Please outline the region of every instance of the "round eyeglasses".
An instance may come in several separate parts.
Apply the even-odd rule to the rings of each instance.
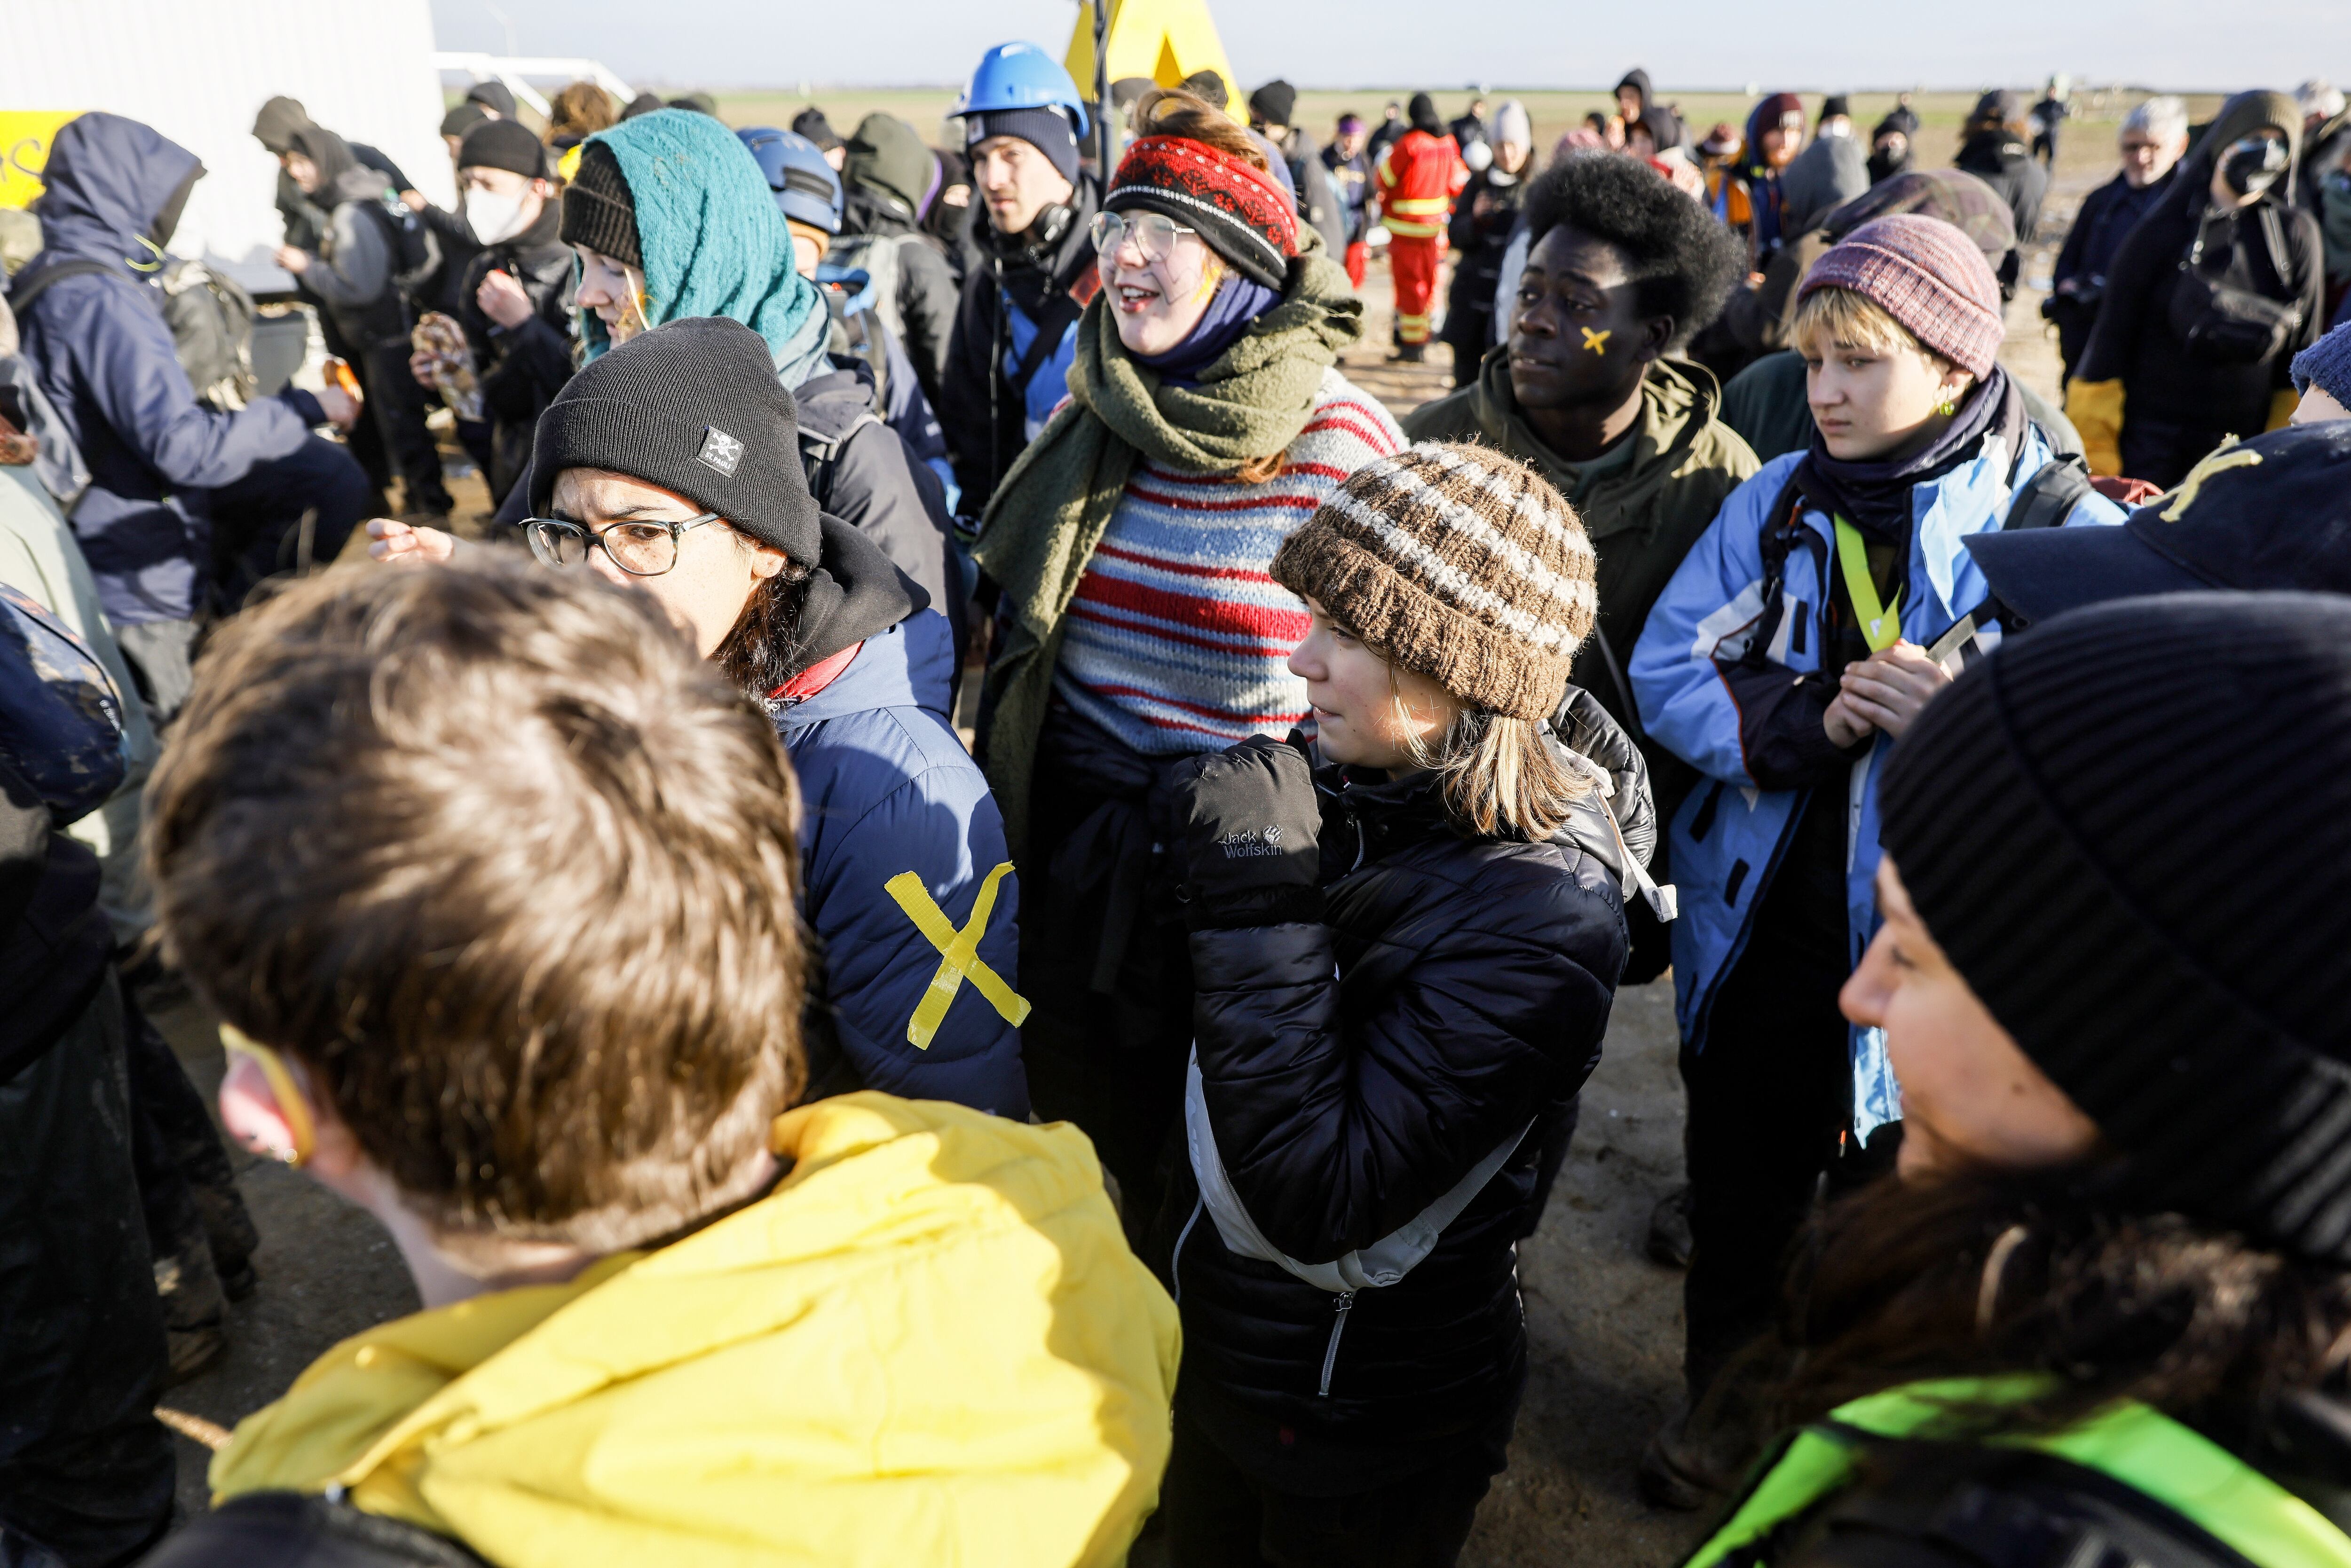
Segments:
[[[633,521],[614,524],[593,533],[581,525],[562,519],[526,518],[522,524],[533,555],[544,564],[564,568],[584,564],[591,549],[601,548],[616,567],[632,576],[646,577],[664,575],[674,569],[678,559],[680,536],[685,531],[720,519],[717,514],[708,513],[678,521]]]
[[[1196,234],[1197,230],[1176,223],[1161,214],[1145,212],[1130,215],[1102,211],[1092,219],[1091,235],[1098,255],[1109,256],[1131,236],[1146,261],[1163,261],[1173,252],[1177,235]]]

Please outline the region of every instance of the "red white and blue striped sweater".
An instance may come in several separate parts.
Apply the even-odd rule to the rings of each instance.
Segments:
[[[1267,573],[1277,547],[1355,469],[1407,444],[1385,409],[1333,369],[1326,369],[1312,413],[1272,480],[1249,485],[1230,475],[1192,475],[1139,460],[1075,594],[1055,674],[1055,694],[1124,744],[1148,755],[1178,755],[1223,748],[1256,733],[1286,734],[1308,711],[1303,682],[1290,674],[1285,662],[1309,624],[1302,603]]]

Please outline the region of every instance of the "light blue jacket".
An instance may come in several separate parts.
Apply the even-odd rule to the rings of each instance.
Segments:
[[[1743,655],[1764,612],[1761,539],[1767,519],[1804,455],[1797,451],[1774,459],[1733,492],[1659,597],[1634,650],[1629,674],[1644,725],[1651,736],[1699,769],[1710,781],[1694,789],[1670,826],[1672,878],[1680,889],[1680,915],[1671,928],[1679,1027],[1687,1050],[1703,1051],[1713,1001],[1748,940],[1752,917],[1780,869],[1806,790],[1760,789],[1747,769],[1738,706],[1719,669]],[[2011,475],[2009,444],[1993,436],[1976,458],[1914,489],[1908,589],[1899,610],[1904,637],[1928,646],[1989,596],[1989,587],[1962,543],[1969,534],[2000,528],[2013,489],[2052,459],[2039,428],[2027,424],[2023,452]],[[1834,561],[1834,531],[1827,516],[1806,507],[1802,519],[1821,548],[1792,548],[1783,567],[1784,610],[1764,657],[1795,674],[1818,670],[1826,632],[1822,564]],[[1848,795],[1846,877],[1849,957],[1855,965],[1878,925],[1874,881],[1880,854],[1876,776],[1892,741],[1884,735],[1855,766]],[[1855,1128],[1861,1136],[1900,1116],[1900,1097],[1878,1030],[1854,1027],[1850,1033]],[[2067,526],[2119,524],[2122,509],[2093,493],[2074,507]],[[1983,647],[1998,639],[1994,627],[1979,635]]]

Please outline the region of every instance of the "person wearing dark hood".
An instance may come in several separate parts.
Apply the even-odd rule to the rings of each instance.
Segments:
[[[1286,165],[1302,219],[1323,236],[1326,247],[1333,256],[1343,256],[1348,246],[1348,210],[1332,183],[1331,170],[1311,133],[1293,121],[1297,91],[1289,82],[1277,78],[1258,89],[1249,99],[1249,114],[1251,129],[1273,144]]]
[[[651,594],[749,700],[765,705],[790,756],[800,790],[803,907],[826,956],[827,989],[850,1082],[914,1098],[948,1100],[1019,1121],[1029,1109],[1017,1029],[1028,1008],[1017,992],[1019,892],[994,798],[950,726],[951,632],[923,591],[854,526],[821,508],[804,471],[795,395],[778,382],[773,341],[738,321],[705,315],[640,330],[590,361],[550,405],[538,426],[524,532],[538,559]],[[378,521],[370,552],[381,561],[431,563],[465,548],[443,532]],[[812,287],[785,267],[806,317],[824,320]],[[655,287],[674,287],[653,251]]]
[[[1079,168],[1078,131],[1088,120],[1075,85],[1057,63],[1034,44],[998,45],[984,57],[950,116],[961,118],[978,208],[970,228],[984,265],[966,274],[937,411],[949,443],[966,516],[978,516],[1014,462],[1063,398],[1080,315],[1099,287],[1089,225],[1100,201],[1100,182]]]
[[[1733,379],[1759,358],[1782,349],[1794,309],[1794,289],[1808,267],[1833,242],[1820,232],[1830,214],[1872,188],[1841,97],[1823,99],[1824,115],[1817,136],[1783,170],[1776,184],[1779,246],[1761,259],[1759,274],[1732,293],[1719,319],[1709,328],[1701,349],[1708,364],[1727,380]]]
[[[2021,263],[2011,216],[1999,193],[1973,175],[1955,170],[1910,171],[1872,189],[1831,213],[1820,226],[1777,259],[1759,295],[1775,313],[1768,332],[1775,341],[1785,342],[1797,311],[1797,284],[1814,261],[1847,235],[1873,218],[1905,212],[1938,218],[1959,228],[1977,243],[2000,286],[2003,303],[2013,296]],[[1809,446],[1814,431],[1802,357],[1791,347],[1765,354],[1733,377],[1723,389],[1723,416],[1763,461]],[[2022,380],[2011,377],[2028,414],[2061,455],[2080,455],[2082,438],[2059,409]]]
[[[878,110],[862,120],[845,145],[842,231],[827,256],[828,267],[866,272],[874,291],[874,310],[908,354],[925,393],[935,407],[939,402],[959,299],[959,288],[942,246],[923,227],[942,191],[942,164],[909,124]]]
[[[517,100],[511,89],[501,79],[494,77],[474,81],[468,88],[463,101],[477,104],[493,118],[514,120],[517,115]]]
[[[1982,94],[1964,124],[1955,166],[1984,180],[2006,198],[2015,220],[2019,245],[2031,245],[2035,238],[2040,210],[2049,184],[2049,172],[2033,156],[2017,94],[2005,90],[1991,90]]]
[[[2086,348],[2105,291],[2107,274],[2123,242],[2140,220],[2164,200],[2188,142],[2188,112],[2178,97],[2158,96],[2137,104],[2125,120],[2118,139],[2121,166],[2114,179],[2085,195],[2053,266],[2051,294],[2043,302],[2041,314],[2057,327],[2064,379],[2070,380]]]
[[[971,162],[965,152],[956,148],[931,149],[938,162],[940,183],[938,193],[922,220],[922,230],[939,245],[946,256],[959,291],[969,274],[986,262],[973,236],[974,220],[986,221],[974,212]]]
[[[2231,98],[2179,169],[2171,188],[2123,241],[2111,265],[2096,323],[2067,393],[2067,412],[2083,433],[2092,471],[2142,479],[2166,488],[2178,484],[2204,455],[2231,437],[2249,437],[2284,423],[2294,408],[2291,360],[2325,331],[2323,239],[2313,215],[2288,204],[2302,129],[2301,109],[2282,93],[2254,91]]]
[[[574,256],[559,236],[559,208],[544,145],[518,120],[483,122],[467,135],[458,161],[465,218],[482,246],[462,277],[459,319],[474,355],[476,381],[490,427],[490,462],[485,476],[496,508],[528,474],[537,421],[572,374]]]
[[[1890,113],[1877,124],[1871,133],[1871,149],[1865,166],[1867,178],[1872,184],[1882,183],[1909,170],[1913,160],[1912,133]]]
[[[256,116],[252,133],[278,162],[275,203],[284,223],[282,244],[315,253],[330,226],[329,209],[314,202],[286,170],[286,157],[294,151],[293,131],[312,122],[301,101],[283,96],[267,99]],[[391,160],[371,145],[347,141],[354,160],[382,173],[405,204],[434,230],[454,280],[475,247],[462,221],[434,208]],[[364,417],[350,430],[346,440],[377,493],[374,510],[382,510],[395,474],[375,419]],[[314,308],[328,352],[350,365],[364,381],[361,346],[347,340],[323,301],[298,275],[293,279],[297,289]],[[468,100],[451,110],[440,127],[454,162],[464,131],[490,118],[480,105]],[[455,313],[454,296],[444,307]]]
[[[1409,103],[1410,130],[1377,155],[1370,190],[1391,241],[1388,250],[1395,296],[1396,358],[1409,363],[1422,361],[1431,332],[1431,312],[1454,200],[1467,185],[1469,172],[1430,95],[1416,92]]]
[[[1448,122],[1447,128],[1465,154],[1471,144],[1490,141],[1486,99],[1482,97],[1472,97],[1463,114]]]
[[[291,389],[231,414],[214,412],[196,402],[146,276],[158,269],[189,192],[204,171],[195,156],[140,122],[98,112],[73,120],[57,134],[35,209],[46,244],[12,285],[24,354],[91,476],[69,521],[98,583],[100,602],[159,722],[173,716],[190,687],[193,643],[221,582],[243,587],[281,565],[284,544],[300,538],[307,511],[313,559],[329,559],[368,508],[368,479],[348,453],[311,434],[322,423],[348,429],[363,413],[357,402],[330,388],[316,394]]]
[[[650,91],[640,93],[629,102],[622,111],[621,119],[624,121],[670,107],[658,95]]]
[[[1696,204],[1627,159],[1589,152],[1562,159],[1529,184],[1523,214],[1531,246],[1514,298],[1497,303],[1508,324],[1505,342],[1485,355],[1473,384],[1419,408],[1401,423],[1413,441],[1476,441],[1530,465],[1571,502],[1597,556],[1598,620],[1577,655],[1573,676],[1642,747],[1660,821],[1669,819],[1698,775],[1644,733],[1625,670],[1653,602],[1731,493],[1759,467],[1753,454],[1719,416],[1721,395],[1709,371],[1678,355],[1692,331],[1713,316],[1743,268],[1741,246]],[[1649,979],[1664,968],[1663,927],[1634,910],[1635,977]]]
[[[814,144],[838,174],[844,171],[847,153],[846,143],[831,124],[824,111],[819,107],[811,105],[795,114],[790,125],[790,131]]]
[[[1448,242],[1458,256],[1447,292],[1447,314],[1440,337],[1451,349],[1453,387],[1467,387],[1478,379],[1479,363],[1496,337],[1496,314],[1508,307],[1497,295],[1506,258],[1520,230],[1519,221],[1533,167],[1531,125],[1522,104],[1506,99],[1496,115],[1484,167],[1473,172],[1457,202],[1448,226]]]
[[[1655,110],[1665,108],[1656,102],[1650,77],[1645,68],[1635,68],[1626,73],[1613,90],[1618,108],[1618,117],[1627,131]],[[1679,116],[1667,110],[1671,124],[1678,137],[1671,145],[1683,145],[1679,136],[1683,127]],[[1662,152],[1667,149],[1662,145],[1656,150]]]
[[[453,507],[426,419],[422,391],[409,371],[411,308],[402,293],[399,229],[408,220],[380,172],[357,164],[342,138],[314,123],[297,130],[285,165],[297,184],[330,216],[315,249],[282,245],[275,255],[279,267],[298,277],[335,319],[340,334],[360,355],[352,363],[385,446],[403,483],[403,513],[428,521],[445,519]]]
[[[1397,100],[1389,100],[1384,105],[1381,123],[1371,129],[1364,152],[1368,165],[1376,162],[1378,156],[1410,129],[1410,124],[1404,117],[1404,104]]]
[[[1828,1177],[1833,1190],[1881,1171],[1903,1106],[1879,1032],[1839,1017],[1836,994],[1882,920],[1875,891],[1886,755],[1951,678],[1929,648],[1989,596],[1963,540],[2003,526],[2013,493],[2056,458],[1994,356],[2004,334],[1999,286],[1978,242],[1949,224],[1912,212],[1878,216],[1844,236],[1805,277],[1796,327],[1816,428],[1807,451],[1775,458],[1732,495],[1660,595],[1632,655],[1631,681],[1647,732],[1707,776],[1672,824],[1669,853],[1682,913],[1670,927],[1686,1092],[1692,1250],[1685,1288],[1687,1403],[1653,1439],[1639,1477],[1652,1501],[1689,1509],[1729,1484],[1760,1448],[1753,1396],[1774,1376],[1770,1358],[1747,1354],[1775,1323],[1781,1263]],[[2119,508],[2091,494],[2064,519],[2070,528],[2121,521]],[[1948,776],[1945,811],[1962,817],[1979,807],[1965,773]]]
[[[1806,122],[1801,99],[1794,93],[1769,95],[1756,105],[1747,122],[1742,149],[1716,201],[1716,217],[1749,237],[1750,256],[1750,272],[1762,272],[1789,235],[1784,230],[1782,175],[1802,148]]]
[[[1845,1018],[1886,1037],[1909,1113],[1894,1176],[1827,1210],[1811,1228],[1786,1322],[1801,1369],[1782,1394],[1788,1429],[1721,1529],[1687,1558],[1688,1568],[1951,1568],[2079,1560],[2311,1567],[2351,1559],[2343,1498],[2351,1466],[2341,1347],[2351,1335],[2351,1196],[2341,1155],[2351,999],[2339,954],[2351,935],[2351,842],[2333,785],[2351,765],[2351,607],[2335,593],[2175,592],[2085,608],[2002,643],[1936,699],[1886,762],[1880,896],[1887,916],[1840,996]],[[2175,778],[2184,717],[2202,755],[2232,758],[2230,810]],[[2256,490],[2267,465],[2222,477]]]

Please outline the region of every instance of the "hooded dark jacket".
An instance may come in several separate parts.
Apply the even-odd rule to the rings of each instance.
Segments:
[[[965,278],[937,409],[947,437],[966,515],[977,516],[1029,438],[1029,420],[1041,421],[1061,400],[1077,319],[1097,286],[1090,227],[1101,193],[1092,176],[1081,173],[1076,183],[1068,225],[1050,246],[1031,246],[1027,237],[997,235],[978,199],[973,201],[973,233],[985,261]],[[1056,328],[1059,345],[1025,384],[1013,376],[1040,322]]]
[[[927,398],[937,405],[959,298],[958,287],[944,250],[922,227],[924,216],[936,199],[942,178],[938,160],[904,121],[880,112],[867,116],[846,143],[844,223],[828,264],[874,270],[867,252],[886,246],[893,254],[894,287],[875,305],[883,319],[905,348]]]
[[[2161,204],[2178,172],[2177,163],[2159,179],[2136,188],[2120,173],[2085,197],[2053,267],[2053,296],[2043,304],[2043,315],[2059,326],[2062,360],[2069,369],[2079,362],[2087,347],[2108,271],[2124,240],[2147,214]]]
[[[319,187],[312,198],[329,215],[315,253],[318,261],[301,276],[305,289],[319,299],[347,341],[362,351],[407,339],[409,316],[394,278],[397,258],[389,234],[385,204],[391,197],[391,184],[383,174],[358,163],[347,143],[338,134],[312,124],[294,131],[296,144],[319,170]]]
[[[1019,1121],[1030,1108],[1017,1030],[971,982],[963,982],[925,1047],[908,1042],[909,1025],[938,970],[938,951],[890,883],[906,873],[958,932],[970,925],[977,901],[1000,866],[992,909],[977,937],[977,956],[1017,989],[1019,893],[999,814],[985,778],[951,727],[949,691],[956,655],[947,624],[856,527],[825,515],[817,580],[802,619],[803,668],[857,646],[852,664],[810,697],[768,703],[799,782],[804,910],[826,953],[827,982],[841,1046],[863,1085],[912,1098],[949,1100]]]
[[[1187,1097],[1187,1159],[1180,1159],[1152,1249],[1184,1314],[1186,1364],[1177,1398],[1232,1452],[1249,1425],[1366,1448],[1382,1468],[1402,1468],[1454,1436],[1484,1437],[1513,1404],[1526,1371],[1525,1333],[1515,1273],[1515,1241],[1530,1230],[1539,1186],[1537,1141],[1526,1135],[1539,1110],[1575,1093],[1595,1065],[1627,943],[1616,877],[1569,833],[1538,844],[1467,836],[1449,822],[1428,775],[1371,782],[1327,767],[1317,771],[1324,919],[1193,932],[1196,1076]],[[1303,1263],[1325,1262],[1377,1242],[1427,1209],[1499,1150],[1510,1151],[1421,1261],[1394,1285],[1336,1295],[1228,1246],[1218,1217],[1204,1211],[1197,1172],[1204,1133],[1248,1216],[1271,1247]],[[1279,1450],[1243,1466],[1286,1490]],[[1354,1492],[1384,1477],[1365,1471],[1343,1488]]]
[[[1479,357],[1493,339],[1499,280],[1534,168],[1531,157],[1517,176],[1492,166],[1472,174],[1455,203],[1448,226],[1448,241],[1460,256],[1448,289],[1447,315],[1440,340],[1455,346],[1457,356]],[[1481,197],[1486,212],[1479,215]]]
[[[2290,361],[2325,330],[2323,241],[2314,218],[2286,204],[2294,185],[2301,119],[2298,108],[2282,94],[2252,92],[2234,96],[2179,166],[2168,193],[2126,237],[2110,266],[2099,315],[2068,392],[2067,410],[2085,439],[2094,470],[2141,477],[2168,487],[2228,434],[2251,437],[2281,417],[2280,394],[2291,391]],[[2200,233],[2205,246],[2204,267],[2238,287],[2299,308],[2301,320],[2273,359],[2252,364],[2217,364],[2192,360],[2170,317],[2182,265]],[[2231,214],[2209,216],[2210,185],[2218,156],[2235,141],[2264,125],[2284,131],[2291,158],[2286,172],[2256,202]],[[2262,214],[2264,208],[2274,217],[2283,244],[2284,277],[2271,260]],[[2226,267],[2215,269],[2212,257],[2227,249]]]
[[[480,250],[465,268],[458,294],[458,317],[474,353],[479,388],[491,428],[492,462],[486,476],[494,507],[528,474],[536,422],[572,375],[574,252],[559,238],[559,204],[550,196],[538,219],[519,235]],[[478,289],[492,270],[504,271],[519,282],[532,301],[535,312],[518,328],[507,329],[489,319],[477,302]]]
[[[1955,161],[1955,166],[1984,180],[2001,193],[2009,204],[2016,225],[2019,245],[2030,245],[2035,236],[2040,211],[2050,179],[2046,168],[2034,158],[2026,143],[2001,126],[1979,131],[1966,141]]]
[[[255,465],[296,453],[325,417],[315,397],[292,389],[232,414],[214,412],[195,401],[152,288],[132,267],[149,262],[157,220],[202,169],[195,156],[141,123],[109,114],[91,112],[60,130],[43,173],[47,188],[36,205],[47,246],[18,276],[18,287],[55,263],[93,261],[107,270],[57,279],[19,315],[23,353],[89,466],[91,484],[69,518],[97,582],[102,607],[117,625],[193,618],[203,606],[212,577],[210,490],[244,477]]]

